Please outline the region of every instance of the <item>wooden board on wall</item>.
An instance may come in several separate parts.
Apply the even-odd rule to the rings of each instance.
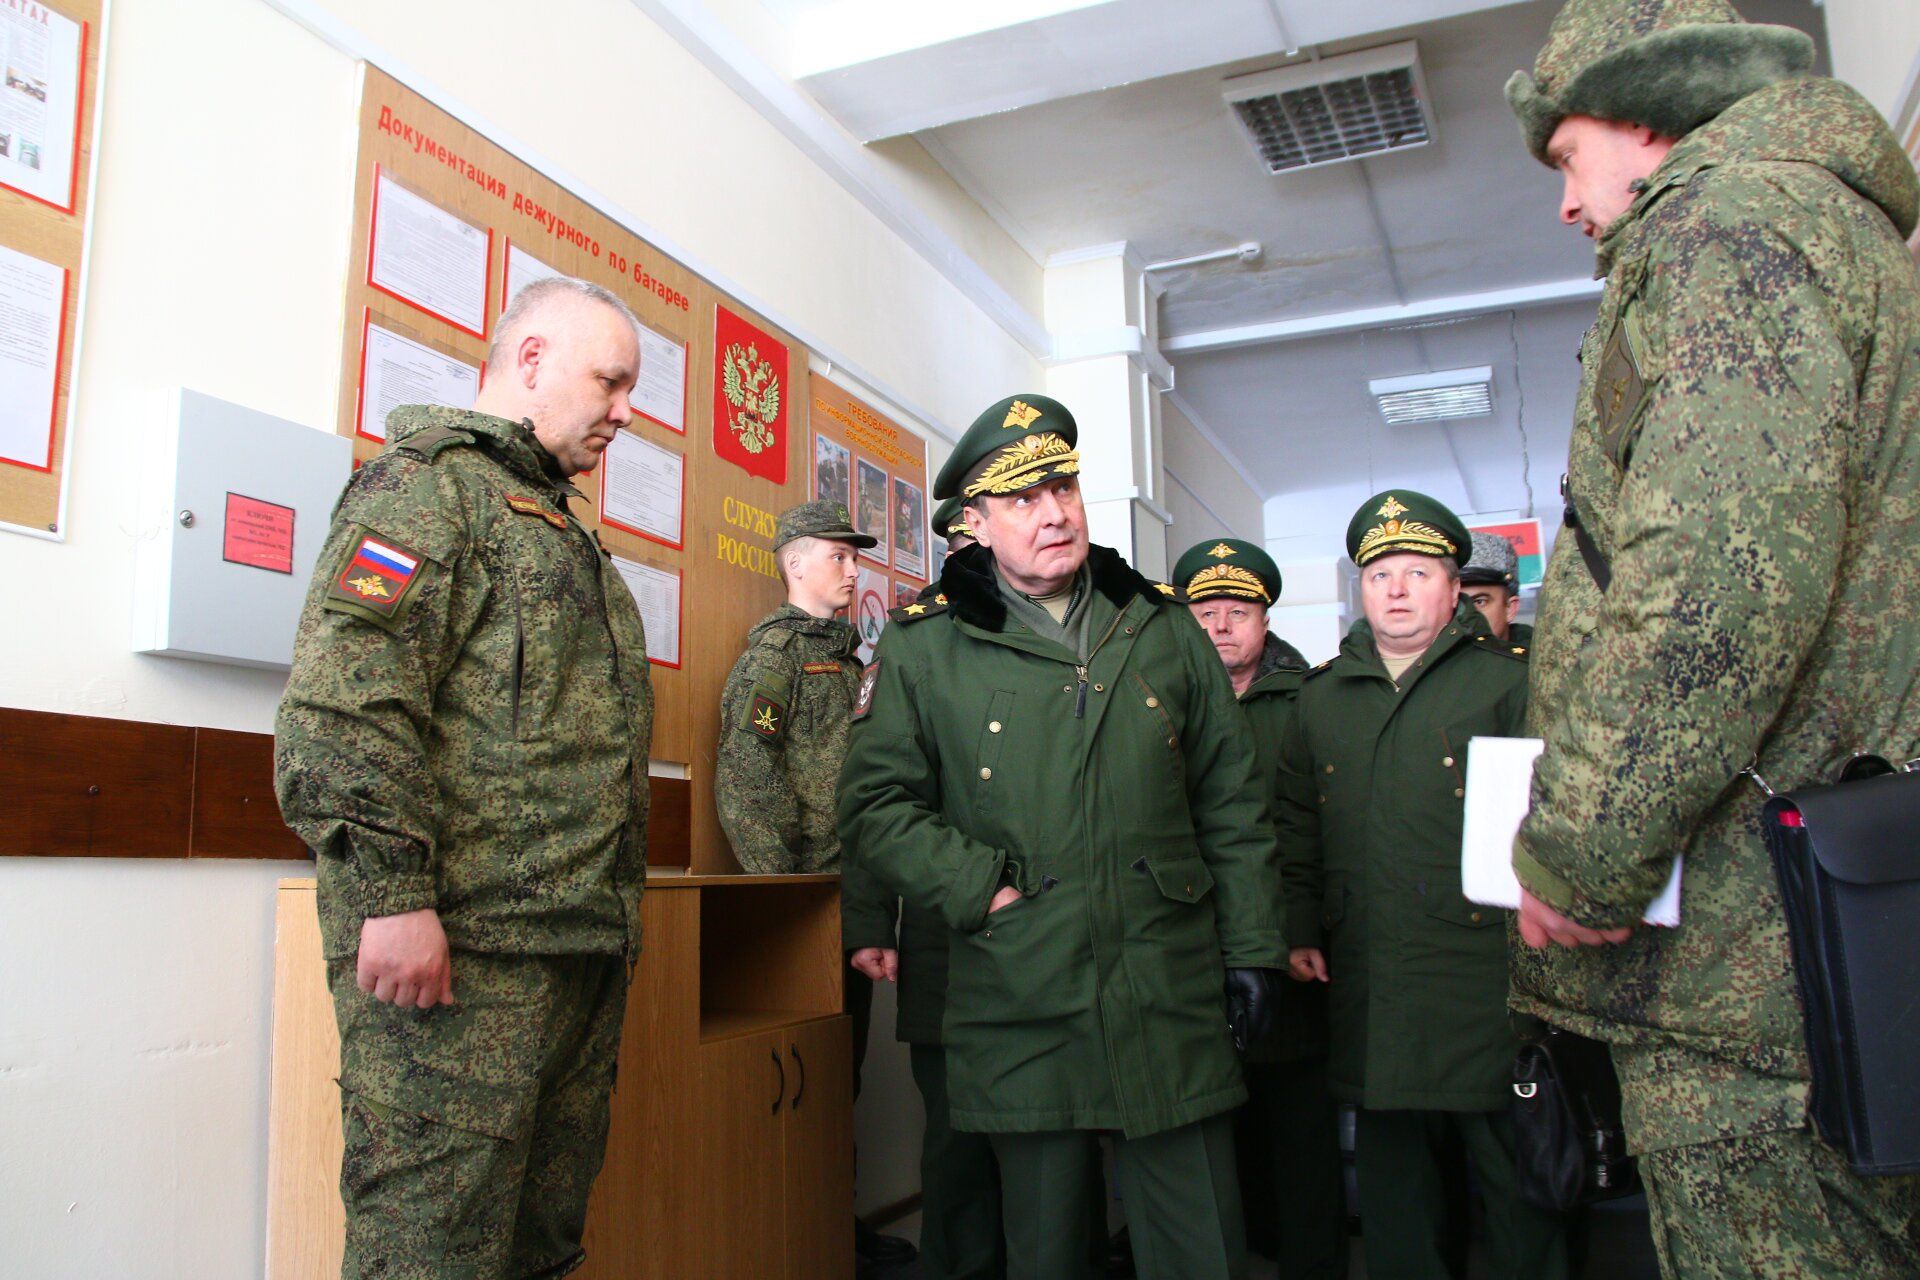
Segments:
[[[64,513],[62,507],[71,421],[71,385],[77,336],[81,281],[100,83],[99,51],[104,29],[104,0],[4,0],[5,17],[16,23],[50,25],[49,19],[79,24],[79,73],[68,204],[60,207],[7,185],[0,167],[0,246],[65,271],[65,291],[57,341],[55,390],[45,468],[0,459],[0,527],[58,537],[63,535]],[[9,162],[19,158],[18,129],[4,135]],[[26,91],[25,85],[0,81],[0,93],[19,95]]]
[[[586,498],[575,510],[617,556],[681,576],[680,667],[651,666],[657,708],[651,758],[688,766],[692,789],[688,858],[695,872],[727,872],[737,868],[718,826],[712,793],[720,691],[751,626],[784,598],[770,552],[774,515],[807,495],[809,468],[805,402],[808,351],[779,328],[377,68],[366,66],[361,94],[353,249],[348,266],[338,430],[353,439],[357,461],[378,453],[381,441],[360,435],[363,339],[368,321],[467,364],[481,366],[501,309],[509,245],[520,247],[549,267],[603,285],[629,304],[645,327],[686,347],[684,432],[637,414],[629,428],[644,442],[684,457],[685,499],[678,549],[600,521],[600,472],[574,478]],[[486,320],[478,336],[369,283],[377,174],[489,234]],[[715,445],[716,322],[722,307],[786,350],[785,434],[763,457],[784,479],[752,474],[722,457]]]

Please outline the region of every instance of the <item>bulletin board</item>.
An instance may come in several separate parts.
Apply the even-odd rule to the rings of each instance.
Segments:
[[[860,551],[860,577],[851,618],[861,636],[861,658],[869,658],[890,609],[911,603],[939,571],[932,555],[945,543],[930,536],[931,497],[928,491],[925,441],[819,374],[811,377],[809,471],[810,497],[846,502],[856,528],[877,538],[877,546]]]
[[[72,418],[71,388],[98,114],[99,54],[105,26],[106,0],[0,0],[0,529],[63,540],[64,506]]]
[[[790,335],[380,70],[363,67],[352,253],[349,258],[338,431],[354,440],[356,463],[383,448],[381,404],[429,402],[467,407],[498,318],[517,280],[557,271],[601,284],[626,301],[646,329],[634,420],[597,470],[573,478],[585,497],[574,510],[620,562],[646,617],[656,713],[650,757],[666,777],[683,765],[692,786],[690,868],[702,874],[737,870],[718,825],[712,794],[721,690],[751,627],[784,599],[771,548],[776,513],[807,497],[810,478],[805,394],[810,353]],[[662,600],[678,596],[670,642]]]

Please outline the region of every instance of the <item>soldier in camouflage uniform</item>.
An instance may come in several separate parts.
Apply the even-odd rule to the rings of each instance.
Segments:
[[[1522,647],[1530,646],[1532,628],[1515,621],[1520,603],[1516,556],[1511,541],[1499,535],[1475,531],[1471,533],[1472,552],[1468,562],[1461,567],[1459,577],[1463,596],[1480,611],[1495,638]]]
[[[1558,540],[1543,593],[1529,721],[1546,743],[1513,856],[1524,894],[1514,999],[1552,1022],[1612,1043],[1630,1139],[1642,1159],[1662,1265],[1668,1276],[1920,1275],[1920,1180],[1858,1177],[1808,1128],[1808,1062],[1787,933],[1760,822],[1762,798],[1743,766],[1782,789],[1824,782],[1858,749],[1902,760],[1920,753],[1920,667],[1913,655],[1920,581],[1920,289],[1905,245],[1920,210],[1920,183],[1882,119],[1848,86],[1810,75],[1812,40],[1787,28],[1744,25],[1724,0],[1572,0],[1557,18],[1531,75],[1516,73],[1507,91],[1533,155],[1565,175],[1562,217],[1595,237],[1606,290],[1586,343],[1568,475],[1572,528]],[[1669,930],[1636,927],[1682,853],[1681,924]]]
[[[628,981],[640,945],[652,700],[641,620],[628,589],[590,531],[570,513],[568,475],[592,468],[629,413],[639,351],[632,313],[599,287],[560,277],[527,287],[499,322],[485,387],[471,412],[409,405],[389,415],[387,449],[355,474],[337,507],[306,605],[276,726],[276,787],[283,816],[317,856],[320,922],[341,1039],[346,1277],[557,1277],[579,1266],[588,1195],[601,1162]]]
[[[851,604],[858,577],[857,550],[874,546],[877,539],[855,530],[844,502],[818,500],[800,504],[778,515],[772,551],[789,599],[750,630],[748,648],[736,662],[723,689],[715,789],[718,818],[744,871],[759,874],[841,872],[843,863],[835,813],[835,791],[846,749],[848,718],[864,667],[855,653],[859,637],[839,613]],[[841,888],[843,945],[851,971],[844,975],[846,1008],[852,1019],[854,1091],[857,1098],[870,1025],[874,980],[897,980],[892,898],[856,875],[846,875]],[[857,1255],[862,1263],[911,1260],[912,1246],[857,1225]]]
[[[1327,1017],[1325,984],[1290,982],[1275,984],[1273,1034],[1247,1052],[1245,1066],[1249,1100],[1238,1119],[1236,1137],[1249,1243],[1277,1261],[1280,1280],[1344,1280],[1348,1273],[1348,1233],[1337,1104],[1327,1088]],[[1174,565],[1173,583],[1219,652],[1255,740],[1258,782],[1272,792],[1278,781],[1278,755],[1308,664],[1297,649],[1268,630],[1268,610],[1283,588],[1279,569],[1261,546],[1239,538],[1205,539],[1187,550]]]

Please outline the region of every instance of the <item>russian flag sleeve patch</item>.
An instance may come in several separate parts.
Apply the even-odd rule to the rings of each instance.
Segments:
[[[323,601],[326,607],[368,618],[392,627],[402,621],[419,582],[426,576],[432,564],[419,554],[395,540],[356,528]]]

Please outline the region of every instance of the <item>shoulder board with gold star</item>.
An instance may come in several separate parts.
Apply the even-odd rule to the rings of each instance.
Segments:
[[[1158,593],[1165,597],[1174,598],[1178,598],[1178,593],[1175,587],[1170,584],[1162,582],[1154,581],[1152,585]]]
[[[477,441],[474,434],[447,426],[435,426],[418,432],[395,445],[395,449],[413,453],[431,462],[442,452],[449,448],[475,445]]]
[[[948,598],[942,593],[890,610],[889,616],[893,621],[907,623],[919,621],[946,612],[949,606]]]
[[[1328,670],[1333,664],[1335,658],[1330,658],[1308,669],[1303,675],[1303,679],[1311,678]]]
[[[1524,663],[1529,660],[1530,649],[1526,646],[1510,643],[1489,635],[1483,634],[1476,637],[1478,647],[1510,659]]]

